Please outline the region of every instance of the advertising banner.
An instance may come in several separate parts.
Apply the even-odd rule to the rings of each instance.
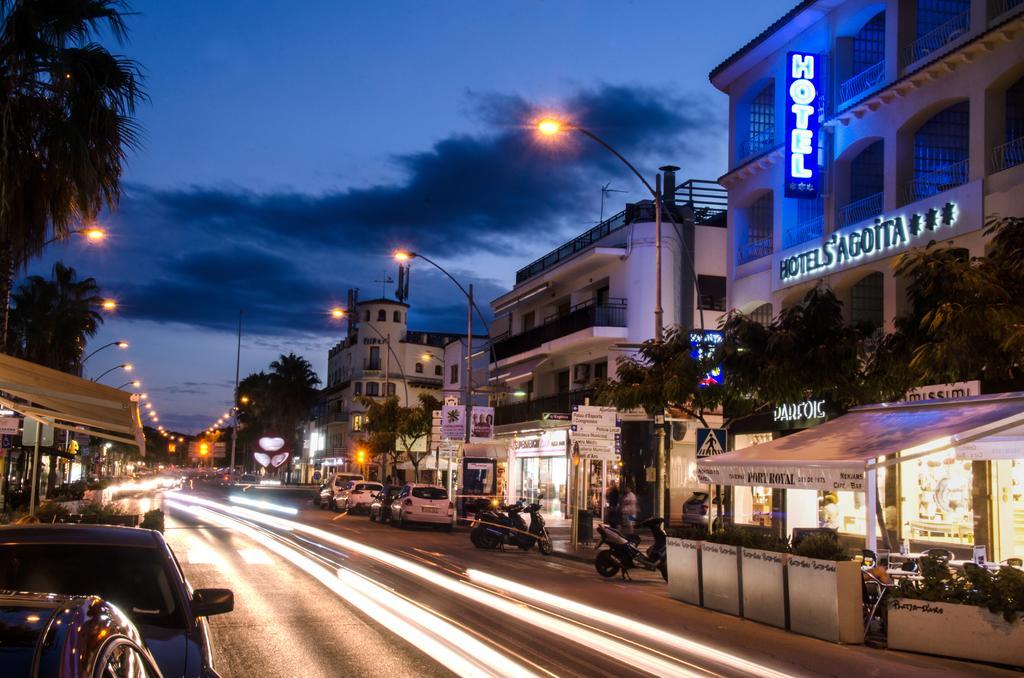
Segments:
[[[478,442],[494,438],[494,408],[483,406],[473,406],[471,417],[471,442]]]
[[[17,434],[20,426],[21,418],[12,416],[4,416],[0,418],[0,434],[5,435],[13,435]]]
[[[442,409],[441,435],[442,439],[451,440],[460,440],[464,439],[466,430],[465,415],[465,408],[460,405],[444,405]]]

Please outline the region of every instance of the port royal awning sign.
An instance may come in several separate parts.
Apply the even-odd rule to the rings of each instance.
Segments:
[[[791,284],[805,277],[821,275],[845,266],[862,263],[865,258],[887,256],[918,242],[923,244],[937,236],[942,238],[941,231],[956,226],[959,215],[958,205],[953,202],[945,202],[917,213],[888,217],[876,217],[874,223],[860,224],[852,228],[838,231],[818,246],[782,258],[779,263],[778,274],[780,283]]]

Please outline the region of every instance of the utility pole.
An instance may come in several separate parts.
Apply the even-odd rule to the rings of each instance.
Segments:
[[[233,405],[232,410],[234,417],[232,433],[230,464],[230,473],[233,477],[235,470],[237,437],[239,421],[239,409],[238,388],[240,372],[240,350],[242,326],[242,320],[243,310],[239,309],[239,315],[236,354],[236,370],[233,395]]]
[[[663,340],[662,274],[662,189],[661,174],[656,174],[655,181],[655,269],[656,282],[655,286],[654,331],[655,341],[660,344]],[[664,423],[665,419],[663,411],[654,418],[657,431],[657,453],[656,516],[665,517],[666,460]],[[668,189],[674,191],[674,186]]]

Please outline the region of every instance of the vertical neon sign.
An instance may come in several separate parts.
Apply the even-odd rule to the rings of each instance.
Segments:
[[[786,100],[786,181],[784,194],[788,198],[817,198],[819,190],[818,145],[819,134],[818,105],[821,95],[819,83],[819,58],[815,53],[789,52],[787,56]]]

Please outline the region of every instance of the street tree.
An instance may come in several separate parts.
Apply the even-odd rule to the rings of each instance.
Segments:
[[[398,433],[402,425],[402,408],[397,397],[393,396],[382,399],[360,395],[356,400],[364,409],[363,435],[361,441],[369,456],[382,466],[387,474],[387,468],[396,469],[400,459],[401,453],[398,447]]]
[[[74,225],[93,220],[103,208],[115,209],[121,194],[121,175],[127,152],[139,146],[139,129],[134,119],[137,104],[145,99],[136,62],[111,53],[97,41],[103,35],[123,43],[127,35],[123,0],[77,0],[71,3],[40,0],[0,0],[0,149],[0,288],[0,350],[7,350],[8,306],[14,273],[40,252],[48,240],[67,238]]]
[[[415,407],[400,407],[397,438],[407,458],[413,466],[414,482],[419,480],[419,467],[425,457],[430,454],[429,446],[424,445],[422,450],[414,450],[420,441],[426,439],[431,432],[433,411],[441,409],[441,401],[429,393],[420,393],[419,398],[419,405]]]

